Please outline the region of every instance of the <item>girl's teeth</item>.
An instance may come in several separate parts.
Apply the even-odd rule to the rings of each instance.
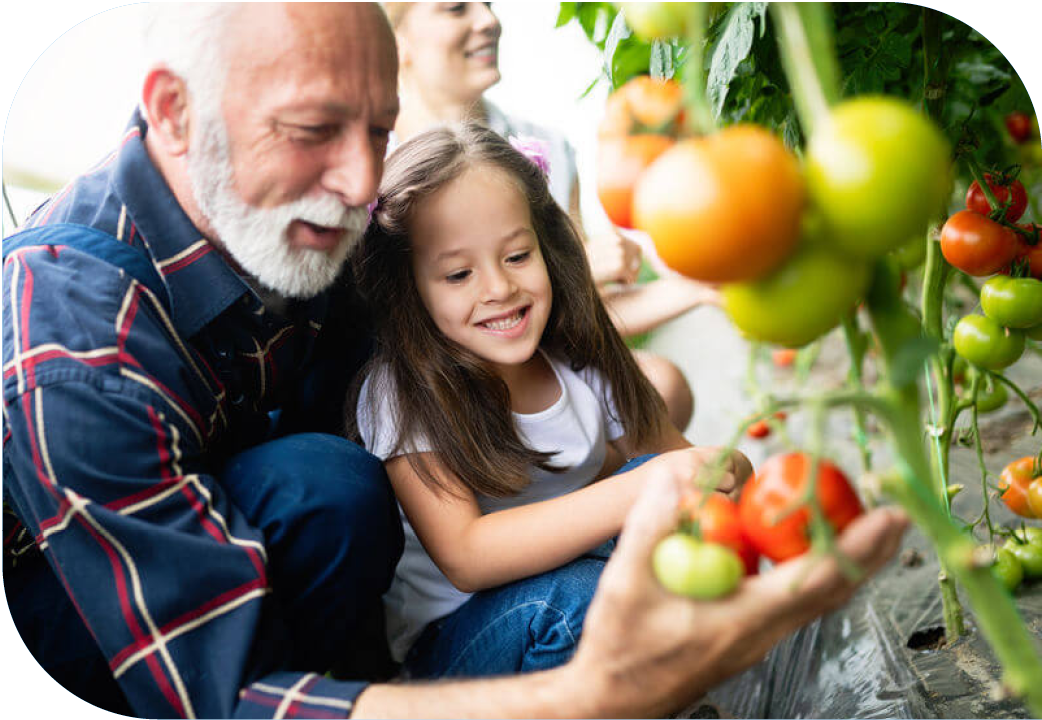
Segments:
[[[517,325],[521,321],[522,313],[518,312],[508,318],[500,320],[483,323],[488,328],[497,331],[507,330]]]

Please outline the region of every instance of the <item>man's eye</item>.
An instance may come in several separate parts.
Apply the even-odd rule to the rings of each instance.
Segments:
[[[450,283],[459,283],[465,280],[470,274],[470,270],[462,270],[450,274],[446,276],[446,280]]]
[[[329,124],[322,125],[288,125],[289,135],[292,139],[307,142],[319,142],[331,139],[335,136],[338,130],[337,126]]]

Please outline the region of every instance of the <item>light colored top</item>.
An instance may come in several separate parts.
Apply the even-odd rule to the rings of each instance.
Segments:
[[[620,438],[625,432],[617,417],[610,388],[599,371],[589,368],[573,372],[567,362],[548,357],[561,389],[559,400],[545,410],[532,414],[513,413],[520,437],[529,447],[540,451],[557,453],[550,462],[556,466],[568,466],[569,470],[562,473],[552,473],[532,467],[530,484],[518,495],[502,498],[474,495],[483,514],[557,497],[584,487],[594,480],[606,458],[606,443]],[[393,658],[401,663],[408,650],[427,624],[452,612],[470,597],[453,586],[428,555],[406,517],[402,512],[405,543],[392,585],[384,597],[388,638]],[[390,459],[400,425],[395,417],[394,382],[382,368],[370,373],[363,384],[356,412],[359,431],[367,449],[382,460]],[[410,438],[401,454],[431,450],[429,444],[423,436]]]

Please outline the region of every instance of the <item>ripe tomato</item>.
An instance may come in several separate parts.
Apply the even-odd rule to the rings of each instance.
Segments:
[[[1005,267],[1015,258],[1018,248],[1018,238],[1014,231],[989,219],[985,216],[968,210],[962,210],[949,217],[941,230],[941,250],[946,260],[952,265],[970,275],[977,276],[992,275]]]
[[[656,159],[639,180],[634,194],[633,209],[635,225],[650,235],[663,261],[676,271],[703,282],[733,282],[765,276],[787,258],[797,243],[805,195],[798,162],[779,140],[761,127],[737,124],[708,137],[680,141]]]
[[[876,258],[925,233],[929,219],[942,210],[950,188],[950,167],[949,146],[944,136],[932,122],[905,102],[885,97],[863,97],[844,102],[834,107],[828,120],[816,129],[807,146],[806,163],[808,190],[812,201],[823,213],[837,245],[845,251],[860,257]]]
[[[598,137],[619,137],[646,132],[670,135],[676,132],[683,123],[683,89],[678,83],[667,79],[656,79],[643,75],[632,78],[610,95],[606,101],[605,112],[598,129]]]
[[[700,599],[712,599],[729,593],[736,588],[743,574],[742,562],[734,552],[724,546],[713,543],[702,542],[687,534],[675,533],[660,541],[653,552],[652,561],[654,572],[660,583],[672,593]]]
[[[710,493],[703,503],[701,493],[695,491],[682,498],[682,516],[698,524],[698,531],[702,540],[727,547],[734,551],[742,562],[746,575],[758,574],[759,554],[744,535],[740,521],[737,503],[725,495],[717,492]]]
[[[776,367],[786,367],[790,366],[794,363],[798,350],[794,348],[778,348],[771,351],[772,361]]]
[[[1019,111],[1008,113],[1004,120],[1007,131],[1014,143],[1020,144],[1026,141],[1031,137],[1032,131],[1032,121],[1030,116],[1026,113]]]
[[[1004,369],[1018,360],[1023,353],[1025,345],[1023,332],[1002,327],[989,318],[981,315],[968,315],[959,320],[953,333],[953,344],[956,352],[972,364],[994,371]]]
[[[749,338],[791,347],[803,346],[837,326],[863,295],[872,277],[867,263],[840,254],[823,245],[807,244],[775,272],[764,279],[725,285],[721,292],[726,313],[737,328]]]
[[[615,225],[625,228],[632,228],[632,200],[634,187],[641,174],[654,160],[674,143],[672,139],[664,135],[643,134],[624,137],[611,137],[601,138],[598,143],[596,187],[598,197],[608,217]]]
[[[995,197],[1000,207],[1010,203],[1005,216],[1006,221],[1016,222],[1023,214],[1027,206],[1027,195],[1023,184],[1018,180],[1014,179],[1007,185],[1002,185],[989,174],[985,174],[985,178]],[[977,181],[973,181],[968,190],[966,197],[966,209],[982,215],[988,215],[993,209]]]
[[[1024,572],[1020,561],[1015,554],[1005,547],[996,548],[995,561],[991,569],[996,578],[1011,592],[1017,589],[1023,580]]]
[[[1027,489],[1035,479],[1033,475],[1034,458],[1029,455],[1009,463],[1003,470],[1000,476],[998,487],[1002,492],[1000,497],[1010,510],[1023,517],[1031,518],[1036,517],[1028,504]]]
[[[1028,274],[1038,279],[1042,279],[1042,239],[1039,239],[1039,233],[1042,227],[1036,224],[1017,226],[1034,234],[1033,240],[1038,240],[1035,245],[1029,244],[1028,240],[1022,236],[1018,235],[1018,247],[1015,260],[1027,262],[1028,267]]]
[[[807,531],[811,512],[805,507],[798,509],[779,520],[781,514],[790,510],[805,490],[811,474],[811,458],[803,453],[789,453],[770,457],[744,486],[739,503],[739,511],[743,529],[751,542],[762,554],[777,562],[802,554],[810,547]],[[838,533],[862,512],[862,506],[846,477],[838,467],[822,459],[818,466],[816,497],[828,522]]]
[[[1027,504],[1030,511],[1034,514],[1036,518],[1042,518],[1042,478],[1036,478],[1029,483],[1026,493],[1027,497]]]
[[[1042,323],[1042,280],[1031,278],[1013,278],[1002,275],[998,275],[985,282],[980,291],[981,306],[985,314],[1002,326],[1021,329],[1033,327]]]
[[[771,424],[768,419],[764,418],[753,423],[747,428],[746,433],[750,438],[757,439],[762,439],[768,437],[771,432]],[[780,411],[774,414],[775,421],[783,421],[787,416],[784,412]]]

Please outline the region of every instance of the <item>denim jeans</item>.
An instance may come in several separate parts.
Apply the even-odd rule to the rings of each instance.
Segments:
[[[452,613],[428,624],[407,655],[403,668],[404,675],[413,678],[425,678],[490,676],[547,669],[566,663],[575,652],[587,610],[602,571],[615,546],[615,538],[559,568],[498,587],[478,592]],[[652,454],[629,460],[616,474],[628,471],[646,462]]]

